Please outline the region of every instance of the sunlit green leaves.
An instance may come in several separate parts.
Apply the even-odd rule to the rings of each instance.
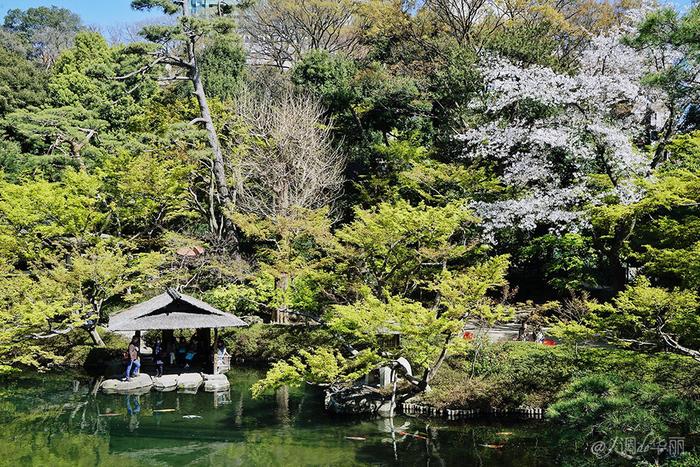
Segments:
[[[355,210],[356,219],[338,232],[337,236],[347,247],[348,265],[359,273],[365,283],[371,287],[378,296],[388,293],[403,294],[416,288],[421,280],[431,280],[442,265],[465,256],[470,250],[470,245],[458,243],[462,227],[476,219],[460,205],[452,204],[442,207],[431,207],[421,204],[415,207],[404,201],[400,201],[394,204],[384,203],[371,210]]]

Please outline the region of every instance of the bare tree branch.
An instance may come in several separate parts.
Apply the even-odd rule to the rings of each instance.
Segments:
[[[351,52],[357,47],[359,40],[360,19],[358,15],[358,7],[360,3],[356,0],[340,0],[336,3],[322,0],[299,0],[292,2],[284,0],[263,0],[257,5],[246,10],[241,21],[241,30],[252,40],[250,53],[254,60],[260,64],[272,64],[281,68],[287,68],[307,52],[314,49],[322,49],[331,52]]]
[[[237,203],[238,209],[265,217],[289,216],[295,208],[316,209],[330,204],[337,198],[343,183],[344,158],[332,143],[329,125],[322,125],[323,108],[311,97],[296,97],[289,93],[277,98],[257,98],[248,94],[241,97],[238,107],[238,116],[249,130],[250,140],[245,142],[246,152],[239,162],[241,180]]]

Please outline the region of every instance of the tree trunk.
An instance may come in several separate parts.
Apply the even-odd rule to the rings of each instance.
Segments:
[[[194,94],[197,100],[200,110],[201,121],[204,123],[208,138],[208,141],[213,153],[213,171],[217,190],[220,200],[220,204],[224,206],[233,201],[228,185],[225,169],[224,158],[215,125],[214,125],[196,58],[195,47],[196,38],[192,36],[188,38],[187,45],[187,50],[189,65],[188,75],[194,87]],[[182,3],[183,9],[183,15],[186,17],[191,16],[189,4],[188,0]]]
[[[427,369],[424,377],[425,385],[425,389],[429,389],[429,385],[430,383],[445,360],[447,356],[449,343],[453,336],[449,333],[445,335],[445,340],[440,354],[436,362],[431,368]]]
[[[610,271],[609,269],[610,284],[613,291],[618,292],[623,290],[627,281],[627,269],[620,259],[620,252],[616,249],[614,249],[608,257]]]
[[[276,288],[282,292],[283,301],[276,309],[273,318],[273,322],[280,324],[285,324],[289,322],[289,317],[287,305],[286,300],[286,295],[288,287],[289,281],[288,274],[282,273],[278,279],[276,279]]]
[[[217,190],[223,204],[232,201],[228,187],[223,156],[217,132],[213,122],[211,114],[198,67],[195,62],[194,55],[194,45],[190,44],[191,51],[190,58],[194,65],[190,74],[192,82],[194,86],[194,93],[200,108],[200,113],[208,136],[208,140],[213,152],[213,168],[214,174],[217,184]]]
[[[105,346],[104,342],[98,332],[96,327],[91,327],[88,331],[92,339],[94,344],[100,347],[104,347]]]
[[[666,148],[674,133],[675,123],[674,125],[675,118],[674,105],[669,105],[669,116],[665,125],[662,138],[658,141],[651,164],[652,169],[655,169],[660,163],[664,161],[666,154]]]
[[[637,221],[635,217],[624,220],[620,220],[618,225],[614,229],[611,237],[609,232],[602,232],[595,235],[594,241],[597,248],[602,251],[607,262],[607,271],[603,271],[607,276],[611,290],[615,293],[624,289],[627,284],[628,276],[627,266],[624,261],[623,255],[626,244],[634,231]]]
[[[688,348],[682,345],[676,340],[672,338],[669,334],[659,329],[658,331],[661,337],[668,347],[678,353],[691,357],[700,363],[700,351]]]
[[[276,406],[275,411],[277,420],[285,424],[290,421],[289,410],[289,390],[288,386],[284,385],[276,389],[275,395],[276,401]]]

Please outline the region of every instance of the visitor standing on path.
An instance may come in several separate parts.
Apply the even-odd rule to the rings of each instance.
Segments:
[[[140,366],[139,355],[139,338],[135,335],[134,335],[128,347],[127,352],[129,361],[126,370],[125,380],[129,381],[131,376],[137,376],[139,373]],[[131,373],[133,367],[133,375]]]

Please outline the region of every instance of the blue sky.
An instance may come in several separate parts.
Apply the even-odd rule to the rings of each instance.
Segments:
[[[147,18],[160,16],[163,14],[157,11],[151,12],[135,11],[130,9],[130,0],[9,0],[0,0],[0,18],[4,18],[7,10],[14,8],[26,9],[32,7],[53,5],[67,8],[80,15],[86,25],[106,27],[113,25],[138,22]]]

